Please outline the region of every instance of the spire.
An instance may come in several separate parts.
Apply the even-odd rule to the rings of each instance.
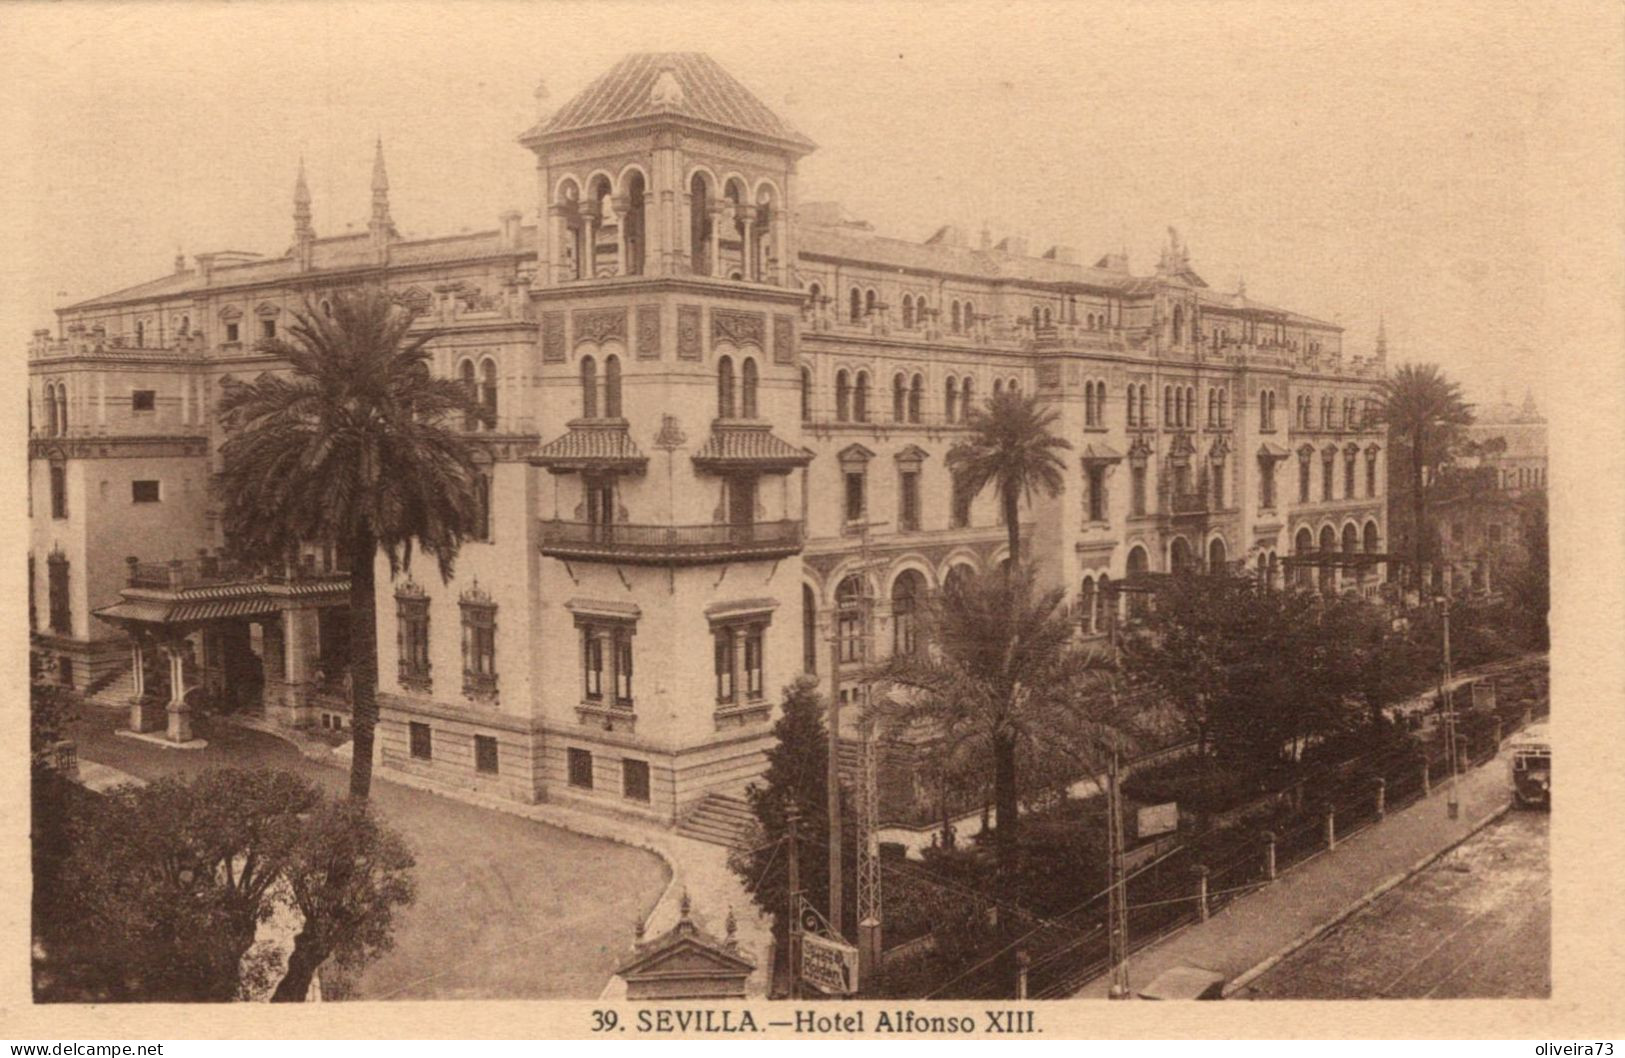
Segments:
[[[368,226],[377,249],[382,253],[388,241],[398,235],[391,217],[388,196],[389,183],[385,167],[381,135],[376,141],[374,162],[371,186],[372,190],[372,211]]]
[[[298,170],[294,192],[294,225],[295,243],[298,244],[316,238],[312,222],[311,197],[306,180],[304,161],[301,155]]]
[[[1385,316],[1379,315],[1379,325],[1376,337],[1375,353],[1378,360],[1385,360],[1387,355],[1387,340],[1385,324]]]

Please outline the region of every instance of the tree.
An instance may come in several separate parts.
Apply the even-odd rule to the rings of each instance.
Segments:
[[[309,307],[295,314],[291,342],[271,344],[290,363],[287,376],[267,373],[250,382],[226,381],[219,414],[229,436],[222,448],[224,467],[220,477],[226,535],[238,551],[275,564],[310,543],[330,544],[347,560],[350,575],[349,610],[353,728],[351,795],[363,799],[369,794],[377,703],[377,657],[374,560],[382,548],[393,576],[410,564],[414,547],[435,557],[442,580],[449,580],[460,544],[477,530],[481,507],[470,447],[449,425],[484,413],[461,381],[432,377],[426,344],[433,335],[408,333],[413,318],[378,288],[333,293],[330,314]]]
[[[1460,442],[1462,428],[1474,422],[1471,408],[1463,399],[1459,384],[1448,378],[1436,364],[1404,364],[1381,382],[1378,417],[1388,425],[1391,457],[1398,455],[1407,462],[1407,483],[1411,508],[1412,559],[1417,578],[1421,576],[1430,544],[1426,510],[1426,470],[1435,470],[1449,461]]]
[[[116,998],[176,1001],[229,1001],[243,995],[242,967],[260,924],[270,917],[276,903],[269,893],[288,861],[300,834],[299,816],[315,808],[321,796],[312,785],[286,772],[213,770],[189,780],[169,776],[143,787],[127,786],[111,790],[102,806],[76,817],[66,878],[72,879],[74,905],[85,930],[97,939],[84,956],[100,966],[91,976]]]
[[[304,1001],[317,970],[330,956],[353,968],[391,947],[393,910],[414,900],[414,886],[409,873],[415,861],[400,837],[379,824],[364,801],[351,800],[325,803],[308,817],[284,873],[293,902],[304,918],[288,960],[287,972],[272,995],[272,1002]]]
[[[1252,771],[1266,771],[1296,757],[1308,740],[1346,729],[1360,673],[1356,632],[1365,605],[1353,599],[1324,599],[1315,593],[1274,591],[1250,576],[1176,576],[1159,593],[1142,632],[1123,642],[1124,662],[1129,671],[1162,688],[1183,709],[1200,741],[1221,761]]]
[[[1024,396],[1013,389],[994,394],[982,408],[971,411],[969,436],[952,447],[946,461],[959,486],[975,496],[991,484],[998,494],[1007,530],[1011,570],[1021,564],[1019,509],[1020,499],[1030,500],[1036,490],[1054,497],[1064,484],[1065,463],[1056,452],[1073,448],[1069,441],[1051,432],[1059,413],[1042,407],[1036,395]]]
[[[746,796],[758,824],[753,848],[731,857],[731,864],[760,908],[773,918],[775,933],[783,940],[787,936],[789,891],[787,861],[788,810],[793,804],[799,812],[798,832],[800,884],[807,900],[820,908],[828,907],[828,858],[827,781],[828,737],[824,718],[825,709],[814,677],[803,676],[785,688],[781,714],[773,729],[775,742],[767,752],[768,766],[760,780],[747,789]],[[854,827],[842,826],[847,845],[842,857],[855,859]]]
[[[1075,645],[1073,624],[1058,589],[1037,595],[1027,574],[1014,567],[1008,576],[980,575],[951,583],[926,605],[924,622],[933,651],[893,657],[879,676],[890,688],[877,707],[885,721],[898,725],[919,725],[968,749],[983,770],[992,765],[995,808],[995,844],[1002,884],[1013,884],[1017,872],[1019,812],[1023,796],[1052,792],[1059,777],[1098,773],[1113,746],[1122,744],[1133,734],[1131,717],[1101,685],[1110,666],[1107,659]],[[1023,785],[1023,775],[1045,777],[1044,783]]]

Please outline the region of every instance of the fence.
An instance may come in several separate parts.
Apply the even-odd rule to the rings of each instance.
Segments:
[[[1442,745],[1415,741],[1314,768],[1252,803],[1236,825],[1203,831],[1129,872],[1125,884],[1130,954],[1155,944],[1183,927],[1207,919],[1239,896],[1270,884],[1281,871],[1302,864],[1429,794],[1449,777],[1451,764]],[[1108,969],[1107,893],[1102,890],[1065,914],[1047,917],[973,893],[991,908],[1008,911],[1001,936],[1011,940],[966,966],[947,965],[934,974],[925,967],[887,966],[886,994],[949,999],[995,999],[1015,995],[1016,953],[1025,953],[1028,995],[1034,999],[1070,996]],[[1479,700],[1494,703],[1493,709],[1463,711],[1478,722],[1458,727],[1458,768],[1463,771],[1492,761],[1506,736],[1549,711],[1548,674],[1543,656],[1530,665],[1497,670],[1496,693]],[[916,939],[909,955],[919,955],[932,945]]]

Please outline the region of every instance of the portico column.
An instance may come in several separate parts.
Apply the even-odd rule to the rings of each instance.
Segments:
[[[164,650],[169,660],[171,693],[167,708],[167,737],[170,742],[184,743],[192,740],[189,711],[185,698],[186,691],[184,658],[190,647],[185,639],[177,643],[166,644]]]
[[[132,688],[134,697],[140,698],[144,692],[144,654],[139,634],[131,633]]]

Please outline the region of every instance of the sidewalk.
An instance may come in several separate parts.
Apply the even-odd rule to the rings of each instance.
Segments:
[[[1508,749],[1459,779],[1459,819],[1448,819],[1446,785],[1435,785],[1432,796],[1389,814],[1385,820],[1337,842],[1337,847],[1283,872],[1274,884],[1235,899],[1206,922],[1194,924],[1129,959],[1129,986],[1136,991],[1170,968],[1184,965],[1213,970],[1230,982],[1319,932],[1378,888],[1405,877],[1425,861],[1449,849],[1506,808],[1509,802]],[[1081,998],[1106,998],[1110,975],[1101,975],[1076,994]]]

